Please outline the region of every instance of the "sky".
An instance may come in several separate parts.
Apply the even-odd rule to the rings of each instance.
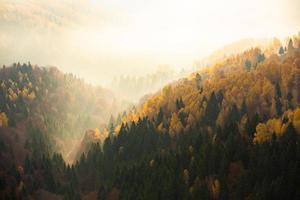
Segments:
[[[184,68],[191,68],[195,60],[207,55],[214,50],[232,42],[245,38],[256,38],[285,37],[293,34],[297,34],[300,30],[300,0],[184,0],[153,0],[149,1],[139,0],[6,0],[0,0],[0,64],[9,64],[16,61],[27,62],[43,65],[54,65],[66,72],[71,72],[92,83],[106,85],[116,76],[131,74],[139,75],[152,72],[160,65],[169,65],[177,70]]]

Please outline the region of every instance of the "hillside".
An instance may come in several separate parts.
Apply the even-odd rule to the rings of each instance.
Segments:
[[[201,59],[196,60],[195,63],[195,67],[199,68],[201,67],[210,66],[227,58],[234,55],[239,54],[249,49],[257,47],[264,51],[264,53],[268,55],[273,52],[278,50],[281,44],[280,40],[276,38],[269,39],[247,38],[248,39],[244,39],[228,44],[221,48],[214,51],[207,56]]]
[[[98,185],[98,199],[105,199],[112,195],[117,199],[270,199],[298,199],[300,194],[299,178],[300,104],[300,53],[299,38],[295,37],[284,46],[272,52],[254,48],[230,57],[207,68],[202,69],[188,77],[171,83],[136,107],[124,117],[121,125],[117,125],[115,129],[115,137],[106,139],[102,150],[97,144],[86,156],[82,156],[80,161],[75,167],[78,173],[80,191],[87,191],[94,190],[94,184]],[[80,171],[91,166],[98,170],[91,172],[82,177]],[[96,173],[103,182],[96,183],[88,181]]]
[[[299,181],[300,103],[300,57],[299,40],[295,37],[284,48],[284,45],[272,53],[255,48],[230,57],[207,68],[203,68],[187,77],[169,84],[155,94],[149,96],[126,114],[109,120],[108,129],[88,129],[81,143],[76,146],[77,152],[72,152],[73,157],[80,157],[74,164],[67,164],[60,153],[52,151],[49,138],[53,133],[30,127],[29,136],[24,150],[21,142],[15,142],[24,152],[24,163],[5,162],[0,165],[16,169],[2,174],[1,198],[24,196],[30,198],[43,195],[67,199],[96,199],[298,199],[300,195]],[[63,99],[72,99],[76,89],[80,88],[79,103],[73,102],[71,107],[78,105],[78,110],[69,109],[57,99],[47,102],[55,108],[63,109],[72,116],[72,112],[103,116],[91,109],[91,102],[87,100],[83,89],[76,85]],[[26,119],[32,119],[43,104],[38,104],[35,99],[49,99],[48,95],[39,97],[37,90],[31,89],[29,82],[24,88],[29,88],[26,94],[26,103],[20,104],[29,109]],[[24,114],[19,116],[7,109],[1,115],[1,126],[12,126],[3,129],[9,140],[18,141],[9,135],[10,131],[22,131],[23,123],[16,123],[16,129],[11,122],[14,117],[24,118]],[[1,160],[15,152],[2,143]],[[14,93],[10,92],[6,97],[7,103],[14,99]],[[54,112],[47,105],[47,116]],[[52,94],[61,91],[48,87]],[[17,69],[18,67],[4,68],[3,71]],[[28,70],[42,70],[27,66]],[[42,69],[47,74],[53,70]],[[19,111],[23,107],[15,105]],[[88,105],[83,104],[86,99]],[[19,141],[25,140],[20,137]]]
[[[111,92],[103,88],[89,85],[85,83],[71,74],[64,74],[54,67],[45,67],[33,66],[29,63],[23,64],[16,63],[9,67],[3,66],[0,70],[0,143],[1,148],[0,155],[0,174],[2,187],[6,186],[5,182],[9,180],[15,180],[11,175],[23,165],[26,156],[33,155],[37,152],[42,152],[46,151],[50,153],[59,152],[63,155],[65,160],[69,162],[76,158],[71,154],[82,138],[87,129],[97,127],[103,130],[110,116],[115,114],[124,109],[119,101],[115,98]],[[3,190],[1,188],[0,199],[9,191]]]
[[[163,118],[156,122],[160,131],[166,131],[173,135],[183,131],[188,132],[190,128],[198,123],[202,123],[202,127],[207,126],[217,126],[224,127],[232,112],[241,111],[240,117],[244,116],[244,120],[248,121],[257,116],[263,121],[275,117],[281,116],[284,111],[299,107],[299,48],[294,48],[291,40],[290,45],[287,51],[280,55],[276,52],[266,57],[263,51],[258,48],[249,49],[243,53],[232,56],[210,67],[201,69],[190,76],[170,84],[165,87],[155,95],[151,96],[147,101],[130,112],[124,120],[125,122],[136,121],[140,118],[147,117],[154,120],[160,113],[163,113]],[[172,127],[172,121],[177,123],[177,130]],[[295,46],[299,46],[299,38],[294,40]]]
[[[155,0],[149,1],[123,0],[0,0],[0,200],[286,200],[300,200],[300,0],[214,0],[208,1],[186,0]]]

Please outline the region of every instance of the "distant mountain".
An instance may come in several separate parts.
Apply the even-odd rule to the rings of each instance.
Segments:
[[[262,49],[265,53],[269,54],[270,53],[275,51],[273,50],[278,50],[281,44],[280,40],[276,38],[268,39],[264,39],[246,38],[248,39],[244,39],[234,42],[214,51],[206,57],[203,58],[196,61],[195,62],[195,67],[200,68],[200,67],[213,65],[215,63],[225,59],[233,55],[241,53],[251,48],[257,48],[255,47]]]
[[[183,70],[179,73],[173,70],[167,66],[159,66],[159,68],[153,73],[142,76],[121,76],[113,79],[112,86],[112,91],[114,91],[116,95],[120,96],[121,98],[136,102],[140,99],[146,94],[148,95],[160,89],[165,85],[188,74]]]

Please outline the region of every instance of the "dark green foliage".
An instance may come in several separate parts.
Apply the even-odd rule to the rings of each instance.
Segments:
[[[234,104],[235,105],[231,106],[229,114],[228,112],[228,117],[227,115],[225,124],[228,125],[233,124],[239,122],[240,116],[239,110],[238,109],[236,105]]]
[[[281,91],[280,86],[277,82],[275,85],[276,96],[279,98],[281,98],[282,94],[281,96]]]
[[[281,46],[278,52],[281,56],[282,55],[284,54],[284,48]]]
[[[28,154],[23,164],[24,174],[20,173],[14,163],[10,167],[9,175],[13,178],[13,188],[17,188],[18,184],[23,180],[24,184],[22,195],[25,197],[40,189],[61,195],[66,199],[81,199],[83,194],[91,192],[97,192],[97,199],[105,199],[109,196],[118,194],[120,199],[262,199],[299,199],[300,151],[299,145],[300,137],[291,123],[281,137],[274,136],[272,141],[259,144],[252,144],[253,136],[257,124],[262,121],[258,114],[249,117],[245,99],[240,107],[233,103],[229,108],[224,123],[224,127],[216,126],[216,122],[224,96],[222,91],[211,93],[209,97],[204,97],[202,102],[206,107],[203,119],[183,133],[179,133],[175,136],[159,132],[156,127],[163,122],[164,129],[168,129],[168,122],[163,121],[166,117],[162,107],[153,119],[143,118],[129,124],[122,124],[118,134],[113,136],[114,126],[121,121],[111,118],[109,125],[110,136],[101,144],[97,143],[92,145],[88,152],[83,153],[78,161],[71,165],[67,165],[61,155],[54,152],[55,142],[43,131],[34,127],[29,127],[26,147]],[[179,118],[185,128],[188,114],[183,111],[185,105],[180,97],[175,102]],[[279,116],[282,111],[280,86],[276,83],[275,88],[276,111]],[[240,131],[239,122],[244,115],[248,118],[244,132]],[[30,64],[26,65],[15,64],[15,68],[30,72],[32,68]],[[0,191],[4,189],[7,184],[7,179],[0,175]],[[0,155],[8,152],[8,147],[0,141]],[[28,114],[26,109],[22,107],[21,99],[17,108],[24,116]],[[54,85],[59,84],[53,80],[45,78],[47,84]],[[215,183],[219,183],[218,191],[213,192],[212,188]],[[288,93],[288,103],[292,101],[292,93]],[[11,194],[4,199],[13,199],[16,194]],[[11,114],[10,119],[18,118]],[[282,122],[288,123],[287,119]]]
[[[245,62],[245,68],[249,71],[251,69],[252,65],[251,61],[247,59]]]
[[[157,126],[161,123],[163,122],[163,117],[164,115],[163,110],[161,107],[158,114],[157,113],[156,122],[156,126]]]
[[[292,101],[293,97],[293,96],[292,92],[289,91],[287,95],[288,105],[289,108],[292,109],[293,109]]]
[[[38,157],[40,158],[45,154],[49,154],[54,150],[50,149],[52,148],[52,144],[50,139],[49,136],[45,134],[45,133],[38,129],[30,127],[28,131],[28,138],[25,145],[26,148],[31,151],[34,157]]]
[[[283,114],[282,110],[281,95],[282,97],[281,92],[280,86],[277,82],[275,85],[275,92],[276,90],[275,95],[276,93],[275,100],[275,106],[276,108],[277,116],[281,116]]]
[[[219,102],[214,92],[213,91],[207,103],[207,107],[206,107],[204,119],[204,123],[208,125],[214,125],[216,120],[219,113]]]
[[[184,108],[185,105],[184,104],[182,98],[178,98],[180,99],[176,99],[176,107],[178,111],[182,108]]]
[[[201,91],[202,79],[201,75],[198,73],[197,73],[195,78],[197,89]]]
[[[258,54],[256,58],[257,62],[259,63],[264,61],[265,59],[265,55],[263,54]]]
[[[93,145],[88,153],[82,155],[80,159],[75,165],[69,166],[65,165],[61,155],[55,154],[51,157],[43,156],[40,162],[33,158],[25,160],[25,172],[29,175],[38,170],[43,170],[43,185],[39,186],[53,192],[64,195],[64,199],[80,199],[80,192],[98,191],[98,199],[105,199],[110,193],[118,191],[120,199],[213,199],[209,181],[216,179],[220,182],[219,199],[243,199],[247,197],[263,199],[297,199],[299,195],[299,180],[300,168],[299,163],[300,157],[299,136],[291,124],[282,137],[274,138],[272,142],[255,145],[250,143],[241,136],[237,126],[240,116],[238,108],[233,104],[227,120],[227,128],[216,128],[218,134],[214,135],[209,134],[205,131],[199,132],[199,127],[190,130],[189,134],[181,134],[174,138],[157,132],[152,123],[156,123],[144,118],[130,126],[123,124],[119,134],[113,140],[107,139],[102,147],[98,144]],[[249,120],[248,131],[250,134],[260,120],[257,114]]]
[[[244,99],[242,103],[242,105],[240,109],[240,115],[241,117],[246,114],[247,114],[247,107],[245,99]]]

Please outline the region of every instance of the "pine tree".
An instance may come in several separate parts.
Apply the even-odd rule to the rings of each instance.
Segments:
[[[210,98],[207,103],[207,106],[205,111],[204,122],[208,124],[209,125],[214,125],[219,113],[219,108],[218,101],[216,97],[215,92],[212,92]]]
[[[281,46],[278,52],[280,54],[278,55],[283,55],[284,53],[284,48]]]
[[[247,59],[245,62],[245,68],[249,71],[251,69],[252,65],[251,61]]]

